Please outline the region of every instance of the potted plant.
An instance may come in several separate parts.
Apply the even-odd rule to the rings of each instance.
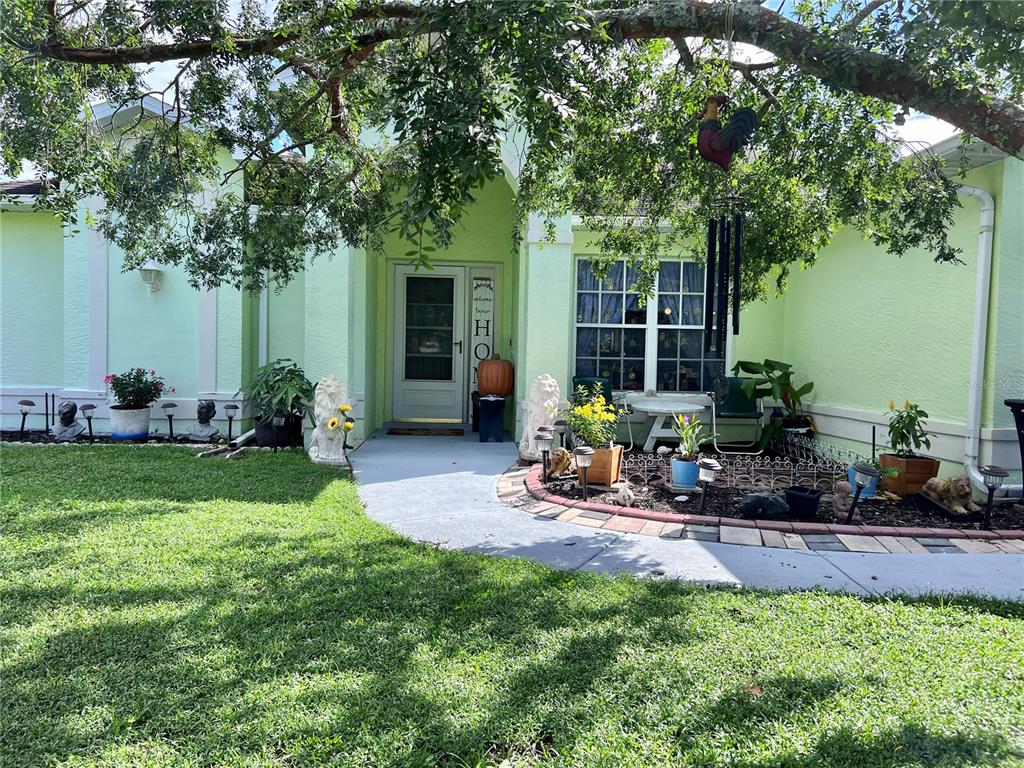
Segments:
[[[762,447],[772,441],[781,430],[794,431],[813,435],[814,427],[812,419],[803,411],[802,400],[813,390],[814,382],[807,382],[798,387],[793,384],[793,370],[790,364],[768,359],[760,363],[752,361],[738,361],[732,369],[734,376],[741,372],[750,374],[754,377],[743,382],[742,387],[747,397],[754,399],[768,397],[783,404],[786,412],[781,419],[773,418],[762,434],[761,442]]]
[[[792,486],[784,490],[786,502],[794,516],[802,520],[816,520],[820,500],[823,493],[820,489]]]
[[[305,416],[310,413],[310,404],[314,396],[314,387],[297,364],[289,359],[278,359],[258,368],[248,386],[242,390],[251,402],[255,421],[255,435],[258,445],[265,447],[275,446],[280,447],[299,446],[303,444],[302,422]],[[284,423],[280,426],[273,425],[274,417],[284,414]]]
[[[581,385],[577,390],[575,401],[564,414],[567,426],[571,431],[577,444],[589,446],[594,449],[593,460],[588,470],[587,479],[589,483],[606,486],[610,486],[619,481],[621,472],[622,446],[614,444],[615,427],[619,417],[618,411],[613,404],[606,402],[604,396]]]
[[[880,454],[879,461],[882,470],[895,469],[898,474],[884,478],[883,484],[886,489],[901,496],[919,493],[925,482],[938,474],[940,464],[937,459],[918,455],[916,451],[923,447],[930,448],[930,440],[924,426],[924,420],[929,415],[916,404],[905,400],[902,408],[896,408],[894,401],[890,401],[888,435],[893,452]]]
[[[699,447],[701,443],[711,440],[715,437],[703,432],[703,425],[699,418],[687,414],[683,415],[674,414],[673,430],[679,438],[679,445],[670,461],[672,485],[678,488],[693,488],[697,487]]]
[[[147,371],[140,366],[120,374],[108,374],[103,380],[109,388],[116,402],[110,408],[110,419],[111,437],[116,440],[127,440],[144,439],[149,436],[150,412],[152,403],[159,399],[166,389],[163,380],[154,370]],[[170,386],[166,391],[171,392],[176,391]]]

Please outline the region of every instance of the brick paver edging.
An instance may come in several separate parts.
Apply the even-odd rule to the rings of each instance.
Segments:
[[[898,527],[753,520],[661,512],[565,498],[549,492],[540,481],[541,467],[537,465],[526,467],[513,465],[498,479],[498,497],[507,504],[541,516],[603,529],[668,538],[690,539],[779,548],[906,554],[953,553],[990,554],[1024,554],[1024,530],[967,530],[943,528]]]

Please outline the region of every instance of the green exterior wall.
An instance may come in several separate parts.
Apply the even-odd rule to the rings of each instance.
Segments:
[[[63,303],[64,297],[64,241],[60,222],[48,213],[4,211],[0,213],[0,356],[3,386],[54,388],[64,381],[63,355],[64,345]]]

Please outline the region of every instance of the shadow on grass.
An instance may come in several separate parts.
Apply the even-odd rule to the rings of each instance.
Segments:
[[[403,540],[360,515],[351,484],[305,462],[260,457],[209,471],[193,457],[156,463],[164,470],[184,472],[202,499],[213,498],[223,484],[276,486],[246,505],[186,504],[160,480],[141,481],[137,469],[116,467],[133,487],[117,500],[99,503],[89,478],[69,479],[70,505],[49,494],[47,481],[26,482],[19,491],[29,507],[14,533],[18,566],[0,582],[7,650],[0,664],[4,685],[0,716],[6,768],[58,763],[152,765],[157,753],[173,755],[177,764],[473,766],[505,759],[579,763],[716,764],[718,744],[748,740],[759,749],[730,764],[752,768],[822,766],[997,765],[1016,755],[1008,741],[982,732],[975,736],[933,733],[891,711],[879,716],[870,730],[815,725],[851,695],[849,682],[825,671],[766,675],[757,697],[744,690],[745,672],[767,664],[739,649],[768,617],[783,621],[788,610],[806,610],[810,639],[828,642],[841,613],[819,623],[815,607],[764,593],[688,589],[672,584],[557,572],[528,563],[436,550]],[[810,729],[803,747],[789,754],[773,740],[787,730]],[[297,502],[320,486],[311,503],[281,503],[285,487],[298,479]],[[961,610],[981,612],[996,602],[957,600]],[[61,508],[74,523],[60,527]],[[855,611],[863,602],[842,597]],[[857,682],[886,685],[861,675]]]

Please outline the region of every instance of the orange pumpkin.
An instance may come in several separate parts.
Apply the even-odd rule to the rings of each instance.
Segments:
[[[495,357],[480,361],[478,365],[477,378],[477,390],[481,396],[493,395],[504,398],[510,396],[513,390],[514,378],[514,368],[510,361]]]

